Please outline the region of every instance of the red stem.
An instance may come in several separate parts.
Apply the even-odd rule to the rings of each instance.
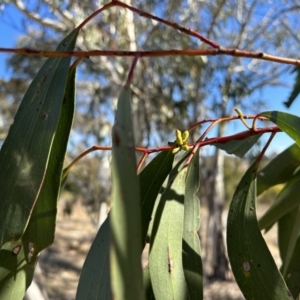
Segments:
[[[129,86],[130,86],[130,85],[132,82],[133,77],[135,68],[138,60],[139,59],[139,55],[136,55],[134,58],[133,62],[132,63],[131,68],[128,75],[126,85]]]
[[[193,144],[189,144],[189,146],[193,146],[194,148],[192,152],[195,153],[198,148],[201,147],[218,143],[224,143],[228,142],[232,140],[241,140],[254,135],[271,132],[273,134],[278,133],[276,132],[281,132],[280,128],[276,126],[261,128],[257,128],[256,131],[249,130],[232,135],[220,137],[215,137],[206,139],[203,141],[198,141]],[[139,147],[135,148],[135,151],[143,153],[143,156],[138,165],[138,169],[139,169],[148,155],[152,153],[163,151],[170,151],[175,147],[167,146],[162,147],[152,148],[145,149],[147,148],[141,148]],[[77,157],[73,161],[66,169],[70,169],[75,163],[88,154],[95,151],[101,150],[105,151],[109,150],[110,151],[113,147],[105,146],[99,146],[95,145],[82,153]],[[185,165],[188,165],[190,155]]]

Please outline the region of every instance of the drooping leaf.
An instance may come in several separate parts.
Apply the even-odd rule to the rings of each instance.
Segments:
[[[162,195],[156,211],[154,224],[151,234],[151,246],[149,258],[149,265],[151,281],[154,294],[156,300],[181,299],[186,299],[187,295],[187,287],[185,281],[182,264],[182,239],[183,229],[184,207],[185,180],[187,169],[183,168],[174,179],[170,181],[166,189]]]
[[[278,223],[278,242],[281,258],[284,262],[287,255],[289,243],[293,229],[294,225],[299,218],[298,213],[298,209],[296,208],[291,211],[280,219]],[[284,278],[287,285],[294,298],[296,299],[300,292],[300,271],[299,273],[300,267],[300,255],[299,257],[300,249],[300,232],[298,232],[297,239],[294,250],[285,274]]]
[[[293,74],[295,72],[297,73],[294,84],[293,89],[288,99],[284,103],[287,108],[289,108],[298,96],[300,92],[300,69],[299,67],[295,67],[293,70]]]
[[[111,295],[110,288],[109,249],[110,242],[109,237],[109,221],[110,215],[100,228],[92,245],[86,258],[80,277],[76,298],[76,300],[85,299],[91,294],[92,299],[110,299]],[[154,205],[155,199],[163,182],[169,173],[172,166],[174,155],[170,156],[168,152],[162,152],[155,157],[143,170],[139,175],[139,179],[141,188],[142,216],[142,233],[144,228],[147,228],[149,223],[144,220],[148,218],[149,210],[153,209],[150,205]],[[87,295],[86,286],[93,286],[93,288],[88,289],[88,294]],[[146,298],[148,295],[146,289]],[[145,238],[142,239],[144,242]]]
[[[76,300],[80,300],[91,299],[95,300],[99,299],[104,299],[108,300],[112,299],[110,281],[109,251],[110,240],[109,215],[101,226],[94,240],[83,265],[77,290],[76,296]]]
[[[213,145],[216,146],[216,147],[227,152],[229,154],[233,154],[241,158],[254,146],[262,135],[263,134],[258,134],[260,135],[254,135],[242,140],[232,140],[226,143],[217,143]]]
[[[169,151],[163,151],[154,158],[143,170],[139,175],[140,184],[141,192],[141,200],[142,222],[142,249],[144,246],[145,242],[149,224],[154,206],[156,198],[163,183],[166,178],[171,171],[174,158],[174,155]]]
[[[269,111],[259,114],[267,118],[274,123],[284,132],[290,136],[297,144],[300,148],[300,118],[294,115],[288,113],[276,111]]]
[[[284,183],[290,180],[294,175],[295,170],[300,166],[300,148],[297,144],[293,144],[274,158],[269,164],[258,172],[257,179],[257,193],[258,195],[269,188],[275,185],[279,184]]]
[[[300,179],[299,175],[290,180],[286,185],[281,191],[278,196],[272,204],[260,219],[259,224],[260,230],[265,229],[269,230],[273,224],[277,222],[280,218],[292,210],[300,204],[300,195],[299,191]]]
[[[155,299],[152,288],[150,274],[149,266],[148,265],[144,268],[143,273],[144,288],[146,293],[146,300],[155,300]]]
[[[300,206],[299,204],[297,208],[297,213],[294,224],[293,224],[288,245],[286,252],[286,255],[283,261],[282,270],[283,277],[287,275],[287,271],[289,267],[291,261],[295,253],[295,249],[299,235],[300,229]],[[297,255],[300,253],[296,252],[296,256]]]
[[[243,177],[240,182],[233,197],[229,210],[227,226],[227,240],[228,254],[234,276],[243,294],[246,299],[267,299],[274,300],[293,299],[272,257],[259,229],[256,214],[256,162],[248,170]]]
[[[69,74],[66,86],[65,94],[62,106],[58,125],[55,133],[45,177],[43,184],[34,208],[28,225],[22,238],[24,245],[33,244],[34,252],[32,250],[31,256],[36,257],[40,252],[42,250],[52,244],[54,237],[57,206],[57,201],[59,197],[63,164],[67,147],[68,139],[73,121],[75,105],[75,80],[76,68],[71,68]],[[29,251],[29,247],[25,247],[26,257],[28,257]],[[32,263],[33,259],[31,258],[27,263]]]
[[[113,129],[112,142],[113,140],[112,154],[113,158],[112,165],[112,210],[110,214],[111,243],[110,252],[111,277],[112,293],[116,299],[135,299],[140,300],[144,299],[144,294],[142,278],[142,272],[140,254],[141,256],[141,205],[139,183],[136,171],[136,163],[133,126],[131,112],[131,89],[126,85],[122,90],[118,102],[115,125]]]
[[[198,233],[200,226],[200,202],[196,195],[199,188],[199,150],[198,150],[190,163],[187,171],[185,192],[184,201],[184,224],[182,242],[182,261],[184,274],[188,289],[189,297],[190,300],[199,300],[203,299],[203,274],[201,256],[201,252],[200,241]]]
[[[49,58],[44,64],[28,88],[21,103],[7,137],[0,151],[0,193],[1,197],[0,208],[0,246],[9,241],[18,240],[24,232],[40,190],[44,178],[51,149],[60,114],[69,68],[70,58]],[[57,50],[62,51],[72,51],[74,47],[78,32],[77,28],[58,45]]]
[[[19,241],[9,242],[2,247],[0,251],[0,299],[11,300],[21,300],[24,296],[27,289],[31,283],[33,277],[34,271],[34,267],[26,262],[25,245],[24,246],[20,240]]]
[[[157,226],[153,229],[155,230],[152,232],[153,226],[155,219],[156,211],[162,195],[167,189],[167,187],[174,179],[178,174],[183,163],[191,153],[191,149],[190,151],[186,151],[175,165],[171,170],[168,177],[163,181],[160,189],[158,193],[157,194],[151,216],[151,220],[149,223],[147,234],[147,239],[150,240],[151,235],[153,240],[154,239],[156,234]],[[157,225],[157,221],[156,224]]]

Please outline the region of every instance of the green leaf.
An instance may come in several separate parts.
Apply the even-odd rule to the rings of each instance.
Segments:
[[[300,174],[289,181],[286,185],[281,191],[278,196],[262,217],[261,217],[259,221],[259,225],[260,229],[270,229],[275,222],[276,222],[283,216],[296,207],[300,204],[300,195],[299,191],[300,179]]]
[[[110,259],[111,267],[111,273],[112,293],[116,299],[135,299],[139,300],[144,299],[144,292],[143,287],[141,261],[140,257],[141,253],[141,205],[139,183],[136,171],[136,163],[133,127],[131,113],[131,91],[129,87],[125,86],[120,95],[117,108],[115,125],[114,125],[112,138],[113,142],[112,153],[113,158],[112,165],[112,209],[110,217],[111,239]]]
[[[182,259],[184,275],[187,285],[190,300],[199,300],[203,299],[203,274],[201,256],[201,252],[200,241],[198,233],[200,226],[200,202],[196,195],[199,188],[199,149],[194,155],[194,156],[188,167],[186,179],[186,183],[184,201],[184,222],[182,242]]]
[[[30,85],[25,95],[16,114],[14,122],[10,129],[7,137],[0,151],[0,193],[1,197],[0,208],[0,246],[9,241],[19,240],[24,232],[36,201],[44,178],[54,137],[58,122],[62,105],[69,68],[70,58],[49,58],[44,64]],[[58,51],[73,51],[79,29],[76,29],[62,41],[57,48]]]
[[[300,145],[300,118],[294,115],[287,113],[276,111],[269,111],[259,114],[267,118],[278,126],[281,130],[287,134],[296,142],[299,147]]]
[[[296,72],[297,73],[294,84],[293,89],[287,101],[283,102],[288,109],[294,101],[298,96],[300,92],[300,69],[299,67],[295,67],[292,73]]]
[[[294,298],[298,296],[300,292],[300,284],[299,286],[300,278],[300,259],[299,255],[300,251],[300,232],[298,232],[297,238],[294,250],[286,271],[284,278],[288,287]],[[282,260],[284,262],[287,255],[289,243],[295,222],[297,222],[297,218],[299,221],[298,209],[294,209],[279,220],[278,225],[278,243]]]
[[[87,256],[81,273],[77,293],[76,300],[85,299],[89,296],[93,299],[111,299],[110,285],[109,252],[110,241],[109,240],[109,221],[110,215],[106,220],[99,230]],[[152,212],[155,199],[163,182],[171,170],[174,155],[169,155],[170,152],[164,151],[157,155],[143,170],[139,175],[141,190],[142,214],[142,233],[148,226],[149,222],[145,221],[148,217],[149,212]],[[94,288],[85,288],[90,286]],[[143,238],[143,244],[145,239]]]
[[[146,292],[146,299],[149,300],[155,300],[155,299],[152,288],[150,274],[149,266],[147,265],[143,271],[143,274],[144,288]]]
[[[187,168],[183,168],[174,179],[170,181],[166,189],[162,195],[156,211],[155,218],[151,235],[151,246],[149,258],[149,265],[151,281],[154,294],[156,300],[181,299],[186,299],[187,295],[187,287],[185,281],[182,264],[182,239],[183,229],[184,207],[185,180],[187,171]]]
[[[228,254],[234,276],[243,294],[246,299],[254,299],[275,300],[292,299],[291,295],[272,257],[259,229],[256,216],[256,171],[257,165],[255,162],[248,170],[243,177],[240,182],[233,197],[229,210],[227,226],[227,240]]]
[[[23,299],[24,295],[32,280],[34,272],[34,267],[26,263],[25,247],[21,241],[7,242],[0,250],[0,299],[10,300],[14,300]]]
[[[60,191],[63,164],[67,147],[68,139],[73,121],[75,105],[75,79],[76,69],[72,67],[69,72],[66,88],[58,125],[55,133],[45,177],[42,187],[28,225],[22,239],[25,245],[33,244],[35,250],[32,256],[37,256],[39,252],[53,243],[55,230],[57,203]],[[29,247],[25,247],[26,256],[28,256]]]
[[[300,166],[300,148],[297,144],[293,144],[281,153],[274,158],[269,164],[258,172],[257,179],[257,191],[258,195],[269,188],[275,185],[279,184],[284,183],[290,180],[294,175],[295,170]]]
[[[297,208],[297,213],[294,224],[293,225],[286,253],[285,259],[284,259],[282,268],[283,272],[282,271],[283,276],[286,276],[287,274],[288,267],[290,264],[292,257],[293,257],[296,245],[300,230],[300,204]],[[299,253],[300,252],[297,252],[297,256]]]
[[[62,102],[66,84],[67,88],[65,97],[68,98],[69,83],[66,83],[69,67],[70,59],[55,58],[47,60],[29,87],[23,99],[7,138],[0,152],[0,163],[1,167],[0,182],[0,190],[3,196],[0,206],[1,212],[5,217],[0,220],[0,229],[1,243],[6,242],[1,249],[0,254],[0,299],[22,299],[32,279],[38,253],[53,242],[57,199],[59,191],[60,179],[65,152],[72,120],[72,111],[70,116],[66,116],[65,106]],[[73,50],[78,31],[75,30],[59,44],[58,50]],[[13,242],[7,242],[21,237],[26,227],[23,238]],[[26,228],[29,217],[32,218]],[[40,193],[41,183],[43,186]],[[72,100],[74,105],[74,96]]]
[[[110,238],[110,231],[109,220],[110,216],[109,215],[101,226],[95,238],[89,251],[81,271],[79,282],[76,295],[76,300],[80,300],[93,299],[93,300],[102,299],[108,300],[112,299],[111,293],[110,280],[109,252]]]
[[[169,151],[163,151],[156,156],[142,171],[139,175],[141,194],[141,200],[142,222],[142,248],[144,247],[148,229],[155,202],[155,200],[164,181],[172,169],[172,165],[174,160],[174,155]]]
[[[216,146],[216,147],[225,151],[229,154],[233,154],[241,158],[254,146],[262,135],[263,134],[257,134],[259,135],[254,135],[242,140],[232,140],[226,143],[217,143],[213,145]]]

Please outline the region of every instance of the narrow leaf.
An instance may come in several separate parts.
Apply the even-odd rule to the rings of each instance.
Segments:
[[[267,118],[274,123],[284,132],[290,136],[297,144],[300,148],[300,118],[294,115],[287,113],[276,111],[269,111],[259,114]]]
[[[288,99],[284,103],[287,108],[289,108],[298,96],[300,92],[300,69],[299,67],[295,67],[292,71],[297,73],[294,84],[293,89]]]
[[[0,193],[1,197],[0,208],[0,246],[9,241],[18,240],[24,232],[36,200],[38,196],[45,174],[52,144],[59,119],[69,68],[70,58],[49,58],[44,64],[30,85],[24,97],[16,114],[14,122],[10,129],[7,137],[0,151]],[[78,32],[77,28],[58,45],[57,50],[62,51],[72,51],[74,47]]]
[[[109,252],[109,247],[110,243],[109,238],[109,215],[104,223],[100,228],[86,258],[80,277],[77,293],[76,300],[85,299],[89,296],[93,299],[111,299],[110,285]],[[171,170],[174,155],[169,156],[169,152],[162,152],[155,157],[143,170],[139,175],[141,190],[142,214],[142,231],[148,228],[149,222],[145,221],[149,218],[149,212],[152,212],[154,203],[163,182]],[[86,286],[90,286],[94,289],[91,288],[87,291]],[[146,291],[146,297],[148,297],[148,288]],[[145,237],[142,240],[144,246]]]
[[[142,248],[144,247],[145,243],[150,220],[151,220],[151,216],[157,196],[162,185],[164,181],[172,169],[172,165],[174,160],[174,155],[169,151],[163,151],[156,156],[143,170],[139,175],[140,184],[141,192],[141,200],[142,222]]]
[[[184,274],[188,289],[189,297],[190,300],[199,300],[203,299],[203,274],[201,256],[200,240],[198,233],[200,226],[200,202],[196,195],[199,188],[199,149],[195,154],[189,165],[187,172],[184,202],[184,222],[182,248],[182,259]]]
[[[144,288],[146,292],[146,300],[155,300],[155,299],[152,288],[150,274],[149,266],[147,265],[145,269],[143,270],[143,274]]]
[[[75,78],[76,70],[75,68],[71,68],[69,73],[63,102],[58,125],[55,133],[45,177],[42,187],[28,225],[22,239],[25,245],[33,244],[35,251],[30,255],[37,256],[40,252],[40,251],[52,244],[54,239],[57,205],[57,201],[59,196],[61,181],[63,164],[67,147],[68,139],[73,121],[75,102]],[[27,256],[28,256],[29,247],[25,247]]]
[[[262,135],[263,134],[258,134],[260,135],[254,135],[242,140],[232,140],[226,143],[217,143],[213,145],[216,146],[216,147],[225,151],[229,154],[233,154],[241,158],[254,146]]]
[[[183,168],[177,175],[172,182],[171,181],[162,195],[156,211],[155,219],[151,235],[151,246],[149,258],[149,265],[151,281],[154,294],[156,300],[183,299],[187,298],[187,289],[184,276],[182,264],[182,239],[183,229],[184,207],[185,180],[187,169]]]
[[[27,289],[31,283],[33,277],[34,271],[34,267],[27,264],[26,260],[25,247],[21,241],[7,242],[0,250],[0,299],[11,300],[21,300],[24,296]]]
[[[110,238],[109,219],[109,215],[101,226],[95,238],[89,251],[83,266],[82,269],[76,295],[76,300],[83,300],[90,299],[97,300],[104,299],[108,300],[112,299],[111,293],[110,282],[109,252]]]
[[[299,295],[300,291],[300,284],[299,286],[300,278],[300,255],[299,257],[300,249],[300,232],[298,232],[297,239],[293,253],[285,273],[284,278],[289,289],[295,299]],[[287,214],[279,220],[278,225],[278,242],[282,261],[285,261],[288,251],[289,242],[291,238],[291,234],[293,230],[294,224],[299,220],[298,211],[299,210],[295,209]]]
[[[286,185],[281,191],[278,196],[262,217],[261,217],[259,221],[259,225],[260,229],[270,229],[272,225],[276,222],[283,216],[295,208],[300,204],[300,194],[299,192],[300,178],[299,174],[298,176],[289,181]]]
[[[135,299],[139,300],[144,299],[144,292],[143,287],[141,261],[140,257],[141,253],[141,206],[139,184],[138,178],[136,172],[136,163],[133,127],[131,113],[131,91],[129,87],[125,85],[119,97],[115,123],[112,136],[113,144],[112,153],[113,157],[112,170],[112,208],[110,220],[111,235],[112,241],[110,254],[112,293],[116,299]]]
[[[256,163],[254,163],[245,174],[241,180],[237,188],[230,206],[229,210],[227,226],[227,241],[228,253],[233,273],[240,288],[246,299],[267,299],[274,300],[293,299],[272,257],[259,229],[256,216]]]
[[[284,183],[291,179],[294,175],[295,170],[300,166],[300,148],[297,144],[293,144],[270,161],[268,165],[259,171],[257,177],[257,191],[258,195],[269,188],[275,185],[279,184]]]
[[[283,276],[286,276],[287,275],[287,271],[291,261],[294,254],[295,249],[296,245],[300,230],[300,204],[297,208],[297,213],[294,224],[293,225],[286,253],[285,259],[284,259],[282,268],[283,272],[282,271]],[[297,251],[297,255],[299,254]]]

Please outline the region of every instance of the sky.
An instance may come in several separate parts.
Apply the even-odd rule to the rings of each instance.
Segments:
[[[287,109],[282,103],[287,100],[293,86],[294,78],[292,74],[286,74],[284,78],[287,84],[287,87],[266,87],[256,96],[259,96],[266,100],[266,107],[262,110],[277,110],[286,112],[292,114],[299,115],[300,109],[300,97],[293,103],[290,109]],[[21,20],[23,16],[22,13],[11,4],[10,4],[5,7],[5,17],[3,10],[0,10],[0,47],[6,47],[4,48],[14,47],[18,38],[22,33],[22,25]],[[279,152],[283,150],[293,143],[293,140],[283,133],[277,134],[272,143],[272,147],[270,147],[269,152]],[[7,80],[10,76],[10,71],[6,66],[6,60],[10,54],[0,53],[0,78]],[[236,123],[229,127],[229,129],[232,133],[241,130],[245,130],[241,124],[236,126]],[[262,139],[267,140],[266,136]],[[252,112],[243,112],[245,114]]]

